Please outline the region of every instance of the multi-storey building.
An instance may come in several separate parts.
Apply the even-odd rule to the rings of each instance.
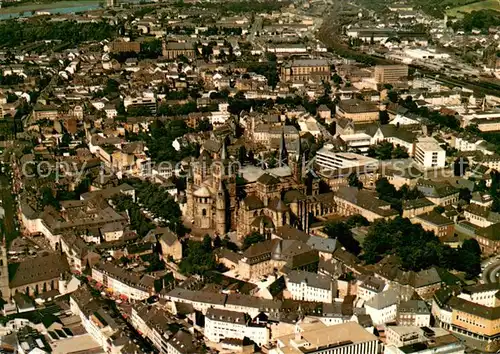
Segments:
[[[298,354],[302,353],[315,354],[348,354],[352,353],[375,354],[379,353],[379,346],[377,337],[370,333],[357,323],[353,322],[348,322],[331,326],[327,326],[321,322],[309,324],[302,330],[300,322],[297,326],[295,333],[283,336],[277,338],[277,343],[276,347],[272,349],[270,353],[277,354]]]
[[[351,120],[357,124],[374,122],[379,120],[379,107],[374,103],[357,99],[350,99],[346,100],[342,100],[338,103],[337,107],[336,114],[338,118],[343,118]]]
[[[440,147],[438,143],[434,138],[430,137],[423,138],[419,138],[415,148],[415,154],[414,159],[421,167],[426,168],[437,168],[444,167],[446,162],[446,153],[444,149]]]
[[[196,54],[195,55],[194,44],[189,42],[167,42],[163,41],[162,48],[162,55],[170,60],[176,60],[179,56],[183,56],[189,59],[194,59]]]
[[[133,300],[144,300],[151,296],[154,292],[154,282],[155,278],[147,274],[142,276],[142,277],[133,273],[125,271],[125,270],[110,263],[99,263],[92,267],[92,278],[103,285],[108,289],[113,292]]]
[[[407,326],[426,327],[430,325],[431,313],[424,300],[408,300],[399,304],[397,312],[397,321],[398,325],[403,326]]]
[[[316,156],[316,163],[320,168],[328,170],[347,169],[351,169],[351,172],[356,172],[361,170],[365,171],[370,170],[376,170],[379,164],[378,160],[373,158],[354,153],[342,152],[334,152],[331,147],[326,146],[317,151]]]
[[[377,65],[375,68],[374,74],[375,82],[383,84],[392,84],[401,82],[407,80],[408,76],[408,65]]]
[[[480,229],[476,231],[474,237],[478,242],[482,252],[485,256],[497,254],[500,252],[500,223],[496,223],[484,228],[480,228]]]
[[[397,291],[393,289],[389,289],[378,294],[373,297],[364,304],[365,310],[366,308],[366,313],[370,315],[374,324],[377,325],[384,324],[390,322],[395,321],[397,317],[397,308],[399,301],[399,295]]]
[[[394,219],[398,214],[397,210],[391,209],[391,204],[379,199],[378,199],[375,193],[367,190],[360,190],[356,187],[341,186],[335,195],[335,200],[338,214],[345,216],[349,216],[358,214],[363,216],[371,222],[378,219]]]
[[[332,303],[336,295],[336,288],[335,284],[332,280],[332,278],[327,276],[303,271],[293,271],[288,274],[286,283],[287,285],[287,290],[290,292],[292,299],[297,300],[317,302],[328,303]]]
[[[286,63],[285,63],[281,69],[281,80],[286,82],[289,81],[295,82],[313,80],[318,81],[325,80],[325,81],[329,80],[331,74],[330,65],[326,59],[296,59]]]
[[[216,309],[209,309],[205,316],[205,328],[204,335],[209,341],[217,343],[225,339],[233,338],[238,339],[242,339],[246,337],[250,339],[260,346],[267,344],[270,338],[269,328],[264,324],[255,323],[251,321],[247,314],[239,312]]]
[[[454,222],[438,213],[433,211],[423,214],[418,215],[411,219],[412,223],[420,224],[424,230],[434,232],[436,236],[440,238],[444,238],[449,237],[454,235],[455,228],[454,227]]]

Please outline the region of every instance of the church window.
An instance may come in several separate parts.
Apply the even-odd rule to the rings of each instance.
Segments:
[[[206,209],[202,209],[202,216],[207,216],[207,210]]]

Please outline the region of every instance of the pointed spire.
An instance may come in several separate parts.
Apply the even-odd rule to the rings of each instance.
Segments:
[[[228,156],[226,142],[224,138],[223,143],[221,149],[221,160],[227,160]]]
[[[296,159],[299,160],[302,158],[302,152],[301,139],[299,135],[298,142],[298,143],[296,155]]]
[[[286,149],[286,145],[284,133],[284,129],[283,131],[282,129],[281,136],[279,151],[279,167],[283,167],[282,166],[287,164],[288,162],[288,154]]]

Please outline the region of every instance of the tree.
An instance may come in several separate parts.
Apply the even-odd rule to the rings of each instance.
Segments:
[[[389,91],[387,95],[388,95],[388,98],[391,102],[396,103],[398,102],[398,93],[395,91],[391,91],[393,90]]]
[[[476,239],[472,238],[470,239],[468,239],[464,240],[464,241],[461,248],[466,251],[471,252],[474,254],[479,255],[481,255],[481,249],[479,244]]]
[[[459,193],[459,198],[460,200],[464,200],[465,202],[470,203],[470,201],[472,197],[470,190],[467,188],[460,188]]]
[[[352,216],[345,222],[346,224],[350,229],[356,227],[362,226],[366,226],[370,225],[369,221],[366,218],[359,214],[356,214]]]
[[[217,263],[214,256],[213,252],[207,252],[206,247],[207,245],[203,243],[190,240],[187,243],[184,248],[185,250],[183,257],[179,264],[179,270],[182,274],[189,275],[195,274],[202,275],[208,271],[213,270],[217,268]]]
[[[239,147],[238,154],[238,161],[241,163],[239,164],[244,164],[246,161],[247,157],[247,153],[246,149],[244,145],[243,145]]]
[[[397,144],[392,153],[392,157],[396,159],[410,158],[409,157],[409,155],[407,149]]]
[[[55,198],[54,194],[51,188],[45,186],[40,189],[40,192],[41,196],[40,201],[42,208],[46,206],[52,206],[57,209],[61,208],[60,207],[59,201]]]
[[[248,235],[244,238],[242,248],[245,249],[249,248],[252,245],[266,240],[265,236],[257,232],[252,232],[252,233]]]
[[[380,111],[379,112],[379,120],[380,124],[384,125],[389,123],[390,118],[388,113],[387,110],[382,110]]]
[[[349,186],[359,188],[357,189],[362,189],[363,187],[363,183],[360,181],[359,180],[357,174],[354,172],[352,172],[348,177],[347,179],[348,183]]]
[[[357,255],[360,253],[361,249],[359,242],[355,240],[350,229],[346,223],[340,222],[331,222],[326,225],[324,230],[328,237],[332,239],[336,239],[347,251]]]

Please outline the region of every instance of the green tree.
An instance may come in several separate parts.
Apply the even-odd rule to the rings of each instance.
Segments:
[[[252,245],[266,240],[265,236],[257,232],[252,232],[252,233],[248,235],[244,238],[242,248],[245,249],[249,248]]]
[[[357,189],[362,189],[363,187],[363,183],[360,181],[359,180],[357,174],[354,172],[353,172],[348,176],[347,181],[349,186],[359,188]]]
[[[382,110],[380,111],[379,112],[379,120],[380,124],[384,125],[389,123],[390,118],[388,113],[387,110]]]
[[[355,240],[350,229],[346,223],[340,222],[331,222],[326,225],[324,230],[328,237],[332,239],[336,239],[347,251],[357,255],[360,253],[361,249],[359,242]]]

